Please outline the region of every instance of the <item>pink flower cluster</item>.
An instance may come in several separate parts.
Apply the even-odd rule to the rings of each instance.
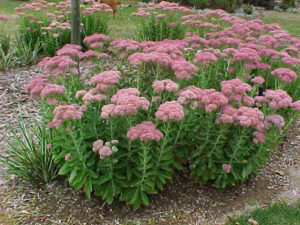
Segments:
[[[172,62],[172,59],[168,54],[159,52],[152,52],[148,53],[135,53],[128,57],[128,59],[131,65],[135,66],[139,66],[143,64],[144,63],[157,63],[166,68],[168,68]]]
[[[90,36],[84,38],[83,42],[87,43],[92,48],[99,48],[97,47],[101,48],[103,46],[103,42],[109,42],[111,40],[109,36],[102,34],[94,34]]]
[[[48,128],[54,128],[52,127],[59,128],[62,124],[63,122],[70,119],[75,120],[80,120],[82,115],[82,111],[81,113],[80,108],[77,104],[73,104],[69,105],[60,105],[55,108],[53,112],[54,114],[54,119],[49,123],[47,125]]]
[[[65,45],[55,53],[59,56],[68,56],[73,57],[79,59],[82,57],[83,52],[81,51],[82,47],[79,45],[65,44],[67,45]]]
[[[271,75],[276,76],[281,80],[287,83],[291,83],[295,80],[297,79],[297,74],[292,70],[285,68],[280,68],[278,69],[277,69],[271,72]]]
[[[113,152],[117,151],[117,148],[114,146],[111,145],[114,144],[116,140],[114,140],[110,142],[106,142],[104,146],[104,144],[103,140],[99,139],[93,143],[93,146],[92,151],[95,152],[99,152],[100,158],[102,160],[106,157],[110,156]]]
[[[252,105],[251,102],[251,98],[250,100],[248,96],[246,96],[246,92],[250,91],[253,88],[248,84],[243,82],[239,79],[237,78],[221,82],[221,88],[222,92],[229,100],[233,100],[236,104],[241,105],[242,100],[246,101],[248,104],[246,105]],[[254,99],[253,102],[254,104]]]
[[[150,121],[147,121],[143,122],[134,127],[131,127],[127,133],[127,138],[131,139],[129,140],[134,140],[139,139],[142,141],[149,141],[153,140],[158,141],[162,138],[163,138],[163,133],[157,129],[155,125]]]
[[[29,83],[24,86],[24,90],[30,94],[30,99],[34,99],[35,98],[40,97],[40,94],[45,87],[49,84],[49,80],[48,76],[47,76],[43,74],[38,74],[40,75],[36,75]]]
[[[178,57],[176,60],[172,61],[171,65],[171,69],[173,70],[176,77],[181,80],[186,79],[191,79],[193,74],[197,73],[198,69],[196,66],[188,61],[181,57]]]
[[[256,131],[252,133],[254,137],[253,141],[256,144],[265,142],[264,114],[259,110],[260,109],[243,106],[242,106],[237,109],[231,106],[231,105],[227,105],[221,108],[221,115],[216,119],[216,123],[231,123],[246,127],[252,127],[256,129]]]
[[[290,106],[292,103],[292,99],[288,94],[286,91],[280,90],[267,90],[264,94],[265,99],[266,99],[269,106],[274,109],[286,108]]]
[[[223,107],[223,106],[228,104],[228,100],[226,96],[224,94],[213,89],[205,89],[201,90],[201,89],[194,86],[187,86],[189,87],[183,89],[179,92],[179,96],[177,101],[181,104],[191,103],[193,107],[204,107],[206,111],[207,112],[211,112],[218,108]]]
[[[231,165],[227,164],[223,164],[222,166],[222,170],[226,173],[229,174],[231,170]]]
[[[161,120],[164,122],[165,122],[169,120],[181,121],[183,119],[184,115],[184,110],[182,106],[176,101],[171,101],[161,104],[155,114],[156,119]]]
[[[284,118],[280,115],[269,115],[265,117],[264,124],[264,128],[267,129],[274,125],[279,131],[283,131],[282,130],[285,125],[285,121]]]
[[[192,62],[200,64],[206,64],[212,62],[216,62],[218,61],[217,57],[213,54],[208,52],[197,52],[195,55],[194,61]]]
[[[119,82],[120,77],[121,73],[118,71],[105,71],[98,74],[99,75],[94,76],[91,78],[91,82],[92,84],[96,83],[97,85],[97,87],[96,88],[103,93],[104,93],[111,87],[115,84]]]
[[[65,87],[60,85],[54,84],[47,84],[42,90],[40,93],[40,95],[43,99],[44,98],[54,95],[64,95],[65,93]]]
[[[261,85],[262,84],[265,82],[264,78],[260,76],[257,76],[252,79],[250,80],[254,83],[256,83]]]
[[[38,74],[40,75],[35,76],[33,80],[28,83],[28,84],[24,86],[24,90],[30,94],[30,99],[39,98],[37,97],[45,98],[50,96],[63,95],[65,94],[65,88],[66,87],[55,84],[51,84],[47,82],[49,82],[49,80],[48,76],[42,74]]]
[[[71,71],[72,67],[74,70],[74,66],[77,66],[77,62],[73,60],[68,56],[55,56],[51,58],[49,57],[44,58],[38,65],[38,66],[43,68],[43,71],[47,74],[52,73],[56,75],[64,74],[65,73],[69,70]]]
[[[152,86],[154,90],[156,93],[160,93],[164,91],[165,89],[168,92],[177,91],[179,89],[179,85],[173,81],[169,79],[165,79],[163,80],[157,80],[153,82]]]
[[[300,100],[297,101],[291,104],[291,106],[295,111],[300,112]]]
[[[111,42],[109,47],[108,50],[112,51],[114,50],[118,52],[126,52],[124,53],[131,51],[136,51],[141,48],[140,43],[136,41],[128,39],[126,40],[121,39],[117,39],[117,40]]]
[[[228,104],[228,100],[227,98],[224,94],[213,89],[204,89],[202,93],[201,99],[198,104],[199,104],[200,107],[204,107],[207,113],[214,111],[216,109]]]
[[[6,21],[8,21],[8,17],[3,15],[0,15],[0,21],[8,22]]]
[[[126,88],[128,89],[123,89],[119,90],[116,94],[112,96],[111,101],[113,104],[104,105],[101,112],[100,117],[104,119],[106,119],[110,116],[135,115],[140,107],[141,109],[145,110],[148,110],[150,104],[148,100],[144,97],[139,97],[140,93],[137,89],[133,88]]]

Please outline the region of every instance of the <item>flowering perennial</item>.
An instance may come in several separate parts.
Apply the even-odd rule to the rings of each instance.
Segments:
[[[131,127],[127,133],[127,138],[131,139],[129,140],[134,140],[139,139],[142,141],[149,141],[153,140],[158,141],[163,137],[163,133],[157,129],[155,125],[150,121],[145,121],[147,122],[143,122],[134,127]]]
[[[271,75],[276,76],[281,80],[288,83],[292,83],[293,81],[297,79],[297,74],[292,70],[285,68],[280,68],[278,69],[277,69],[271,72]]]
[[[164,91],[165,89],[168,92],[177,91],[179,89],[179,85],[173,81],[169,79],[164,79],[166,80],[157,80],[153,82],[152,86],[154,90],[156,93],[160,93]]]
[[[161,120],[164,122],[168,121],[169,120],[179,121],[183,119],[184,115],[184,110],[183,108],[178,102],[174,101],[169,101],[171,102],[166,102],[160,105],[156,113],[155,114],[156,119]]]

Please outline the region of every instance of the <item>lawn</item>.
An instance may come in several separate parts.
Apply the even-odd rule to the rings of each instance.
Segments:
[[[283,13],[279,13],[274,11],[266,11],[263,21],[265,23],[277,23],[281,25],[282,27],[283,28],[287,30],[295,37],[300,38],[300,27],[299,23],[300,19],[300,14]]]
[[[300,202],[299,202],[295,205],[291,205],[293,206],[288,205],[285,203],[277,203],[266,208],[258,208],[251,212],[247,212],[243,215],[230,221],[225,224],[228,225],[252,225],[256,223],[254,222],[250,223],[251,219],[252,219],[261,225],[299,225],[300,221]]]

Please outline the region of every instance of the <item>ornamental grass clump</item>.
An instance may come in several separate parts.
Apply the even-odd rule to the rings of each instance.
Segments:
[[[184,20],[205,22],[210,21],[211,25],[188,34],[180,40],[143,41],[117,39],[112,42],[108,36],[98,33],[86,37],[85,41],[92,49],[87,50],[78,46],[67,45],[57,51],[57,55],[43,60],[39,65],[43,68],[43,73],[36,76],[25,88],[30,96],[40,103],[43,117],[53,136],[51,150],[60,169],[59,174],[65,176],[73,188],[84,190],[87,196],[99,196],[110,204],[117,198],[136,209],[143,205],[150,205],[149,195],[158,193],[178,170],[185,170],[197,184],[209,183],[221,190],[229,186],[234,186],[246,180],[250,174],[257,174],[259,169],[269,158],[270,152],[275,149],[282,140],[285,132],[299,111],[300,88],[299,67],[296,59],[300,49],[300,41],[276,25],[263,25],[260,20],[252,20],[248,21],[232,16],[221,10],[217,10],[197,15],[189,12],[172,3],[162,3],[158,5],[148,4],[153,8],[149,11],[145,9],[142,16],[151,15],[154,9],[164,10],[187,11]],[[82,66],[90,69],[84,74],[79,73]],[[161,13],[156,15],[160,21],[166,19]],[[104,60],[102,54],[109,56],[109,60]],[[294,63],[286,63],[286,58]]]

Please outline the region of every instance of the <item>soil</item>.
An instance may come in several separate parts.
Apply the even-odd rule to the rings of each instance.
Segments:
[[[258,176],[253,176],[245,183],[220,193],[212,185],[197,185],[184,173],[175,175],[172,183],[167,184],[164,190],[157,195],[150,197],[150,207],[144,207],[139,210],[135,211],[121,202],[115,202],[111,205],[107,205],[100,199],[93,197],[88,200],[81,191],[75,191],[63,180],[57,180],[38,189],[12,177],[5,177],[4,168],[0,168],[0,224],[133,224],[210,224],[220,224],[234,213],[242,211],[248,207],[255,205],[265,206],[272,201],[285,200],[290,201],[300,199],[300,156],[299,152],[300,142],[300,117],[294,123],[288,133],[285,142],[280,148],[280,152],[271,154],[271,160],[260,171]],[[22,89],[23,85],[40,71],[29,67],[0,74],[0,146],[5,144],[3,139],[9,135],[6,123],[15,123],[18,114],[22,112],[23,117],[32,117],[38,115],[38,110],[33,101],[28,100],[28,96]],[[2,147],[0,153],[4,153]]]

